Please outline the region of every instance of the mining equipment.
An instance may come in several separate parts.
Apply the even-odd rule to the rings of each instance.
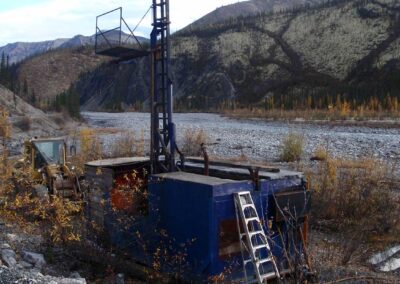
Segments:
[[[80,185],[77,175],[74,173],[73,168],[67,161],[66,142],[61,138],[46,138],[42,139],[34,138],[24,142],[24,158],[15,165],[15,170],[18,171],[22,164],[28,164],[33,175],[34,187],[38,195],[44,197],[48,194],[71,199],[76,199],[80,197]]]
[[[96,53],[103,55],[112,56],[122,61],[148,55],[151,66],[151,91],[150,98],[151,120],[151,134],[150,157],[129,157],[88,162],[85,166],[86,180],[88,184],[87,211],[88,219],[101,232],[95,236],[112,245],[139,263],[152,267],[156,264],[160,271],[197,283],[221,280],[238,283],[261,283],[290,276],[297,281],[310,271],[306,247],[311,194],[302,173],[277,168],[227,162],[210,161],[205,153],[204,158],[185,158],[180,153],[175,141],[175,126],[173,122],[173,109],[172,82],[170,78],[170,24],[168,0],[153,0],[151,8],[153,15],[153,28],[151,34],[150,49],[146,49],[132,32],[127,36],[122,33],[122,26],[126,24],[120,8],[98,16],[96,20]],[[104,30],[98,25],[102,17],[114,12],[120,13],[119,26],[111,30]],[[179,159],[174,160],[178,153]]]

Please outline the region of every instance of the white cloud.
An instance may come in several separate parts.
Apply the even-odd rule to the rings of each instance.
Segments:
[[[120,6],[123,7],[123,14],[129,25],[133,28],[138,22],[151,5],[152,1],[148,0],[49,0],[42,3],[19,8],[3,12],[0,12],[0,46],[9,43],[19,41],[40,41],[66,37],[71,37],[77,34],[90,35],[95,32],[95,17],[102,13]],[[170,0],[171,10],[172,31],[175,31],[189,24],[204,15],[220,6],[236,2],[235,0],[207,0],[199,1],[177,0]],[[138,31],[138,35],[144,35],[148,32],[151,21],[151,12],[149,14]]]

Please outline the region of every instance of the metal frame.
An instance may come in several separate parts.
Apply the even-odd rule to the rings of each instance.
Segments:
[[[183,156],[176,147],[175,132],[175,126],[172,119],[173,109],[172,82],[170,78],[170,40],[169,0],[152,0],[153,20],[153,29],[151,33],[151,49],[150,54],[151,68],[151,98],[150,102],[151,116],[151,140],[150,151],[151,173],[171,172],[176,171],[175,156],[176,150],[181,156],[182,161]],[[122,8],[121,7],[96,16],[96,28],[95,49],[98,54],[120,57],[123,59],[143,56],[148,54],[143,48],[139,41],[122,17]],[[120,26],[107,31],[102,31],[98,26],[98,22],[99,18],[119,10],[120,16]],[[131,50],[137,54],[132,56],[130,52],[124,50],[122,39],[122,24],[126,25],[130,32],[127,40],[132,36],[136,41],[141,50]],[[106,34],[113,31],[119,31],[119,41],[115,44],[107,38]],[[104,38],[106,45],[106,51],[99,51],[99,46],[98,37]]]
[[[95,48],[96,54],[103,45],[99,45],[98,38],[103,38],[106,44],[106,48],[113,48],[119,46],[124,46],[129,45],[128,41],[132,36],[140,49],[143,49],[143,47],[138,39],[134,34],[134,33],[128,25],[124,19],[122,15],[122,7],[117,8],[97,16],[96,19],[96,23],[95,44]],[[98,24],[99,22],[99,18],[118,11],[119,9],[119,26],[115,27],[115,28],[104,31],[101,30]],[[106,35],[106,34],[114,31],[120,32],[119,33],[118,41],[114,42],[109,40]],[[126,39],[122,42],[122,31],[123,23],[126,27],[130,33]]]
[[[172,172],[176,170],[175,161],[175,152],[176,148],[175,133],[175,126],[172,119],[173,109],[172,83],[170,77],[170,40],[169,0],[153,0],[153,29],[151,35],[151,74],[152,78],[151,95],[151,151],[150,155],[151,161],[151,173]]]

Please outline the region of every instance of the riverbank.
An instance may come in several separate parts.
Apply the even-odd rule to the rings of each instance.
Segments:
[[[264,162],[273,162],[278,161],[281,141],[291,132],[297,133],[303,136],[305,148],[303,159],[308,160],[319,146],[326,148],[332,157],[361,158],[374,158],[391,162],[398,162],[400,158],[400,130],[396,127],[384,127],[369,125],[349,125],[335,124],[270,121],[247,119],[235,119],[220,115],[205,113],[176,113],[174,119],[176,125],[178,146],[184,137],[185,131],[190,130],[203,130],[208,138],[208,150],[210,155],[226,158],[236,158],[245,156],[249,159]],[[105,148],[112,144],[119,135],[127,131],[132,131],[138,136],[143,132],[146,147],[150,135],[150,115],[146,113],[105,113],[85,112],[81,114],[89,126],[98,129],[112,129],[113,133],[101,135]]]

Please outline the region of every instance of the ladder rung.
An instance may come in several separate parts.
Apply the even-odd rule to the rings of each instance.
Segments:
[[[263,248],[267,248],[266,245],[267,244],[263,244],[255,246],[254,245],[254,250],[258,250]]]
[[[257,263],[262,264],[269,262],[273,261],[272,260],[272,258],[270,257],[267,258],[259,260],[260,261]]]
[[[263,280],[267,280],[272,279],[277,277],[276,273],[275,272],[272,272],[268,273],[261,275],[261,279]],[[256,279],[252,280],[246,283],[251,284],[258,283],[258,280]]]
[[[252,218],[247,218],[245,219],[246,223],[253,221],[259,221],[259,218],[257,217],[250,217]]]
[[[263,234],[263,231],[262,230],[259,230],[255,231],[249,232],[249,236],[252,237],[258,234]]]
[[[243,204],[242,207],[243,205],[243,210],[247,208],[251,208],[255,209],[255,206],[254,205],[250,203],[251,204]]]
[[[252,262],[252,259],[248,259],[243,261],[244,262],[244,266],[245,265]]]
[[[277,277],[276,272],[271,272],[263,274],[262,273],[261,277],[263,280],[268,279],[266,280],[271,279],[272,279]]]
[[[261,224],[253,199],[249,191],[242,192],[239,192],[234,194],[236,215],[238,220],[238,227],[242,257],[245,275],[246,273],[246,264],[252,263],[254,268],[255,278],[253,278],[246,283],[255,283],[264,282],[269,279],[279,277],[279,272],[268,243],[268,241],[262,226],[251,226],[252,231],[249,230],[248,225],[255,221]],[[274,270],[261,275],[261,270],[264,270],[262,264],[271,262]],[[260,249],[267,249],[267,256],[260,259],[256,258]],[[255,211],[248,217],[246,217],[245,209],[250,208]],[[244,256],[246,252],[250,254],[251,258],[245,260]],[[242,224],[246,232],[242,233],[240,224]],[[260,237],[253,238],[253,237],[258,235]],[[258,243],[261,239],[262,244]]]

